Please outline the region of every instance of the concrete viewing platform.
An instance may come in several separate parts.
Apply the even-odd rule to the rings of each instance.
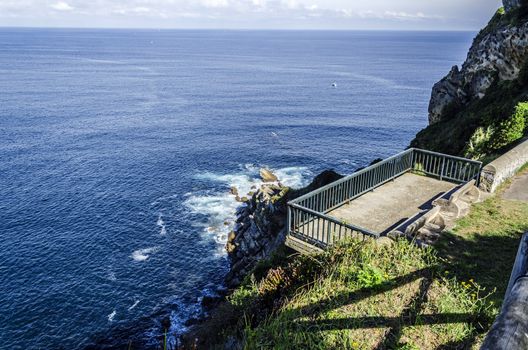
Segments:
[[[418,213],[432,208],[432,201],[444,195],[457,186],[453,183],[411,173],[406,173],[398,177],[338,208],[329,212],[329,215],[342,221],[356,225],[374,232],[387,233]]]
[[[378,239],[390,233],[422,238],[427,242],[450,220],[465,210],[464,199],[478,184],[482,162],[419,149],[411,148],[288,202],[288,232],[286,244],[292,248],[302,252],[307,252],[311,249],[324,249],[340,240],[348,238],[369,238]],[[445,215],[439,216],[441,210]]]

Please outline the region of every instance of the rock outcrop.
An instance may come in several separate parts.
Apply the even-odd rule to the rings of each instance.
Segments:
[[[260,169],[260,175],[261,177],[264,182],[277,182],[278,180],[277,176],[270,171],[271,170],[266,169],[262,168],[264,169]]]
[[[315,178],[311,184],[305,188],[298,190],[293,190],[278,183],[264,183],[252,196],[247,202],[238,209],[236,225],[233,232],[229,235],[226,247],[232,268],[226,277],[226,285],[231,288],[238,286],[246,275],[253,269],[257,262],[268,257],[279,247],[283,245],[287,232],[287,202],[292,199],[318,188],[340,179],[342,176],[332,171],[325,171]]]
[[[506,12],[509,12],[518,8],[526,4],[526,1],[522,0],[503,0],[504,7]]]
[[[429,123],[434,124],[450,117],[470,102],[476,99],[480,99],[485,96],[488,89],[496,79],[503,81],[516,79],[524,66],[528,57],[528,23],[521,21],[517,23],[511,19],[516,15],[510,12],[526,5],[524,0],[504,0],[506,13],[499,11],[487,27],[477,36],[473,43],[466,60],[460,69],[456,66],[452,68],[448,75],[434,85],[429,107]]]

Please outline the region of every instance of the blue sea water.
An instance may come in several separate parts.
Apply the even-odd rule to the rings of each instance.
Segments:
[[[217,289],[229,267],[223,248],[237,204],[228,192],[231,185],[247,191],[258,182],[258,167],[271,167],[285,183],[299,187],[320,171],[331,168],[346,174],[376,158],[388,156],[405,148],[427,121],[427,107],[432,84],[463,59],[474,33],[442,32],[231,31],[79,30],[0,29],[0,349],[80,349],[100,338],[120,337],[129,330],[155,348],[160,334],[160,319],[169,314],[172,324],[169,335],[175,336],[185,329],[185,321],[199,312],[200,297]]]

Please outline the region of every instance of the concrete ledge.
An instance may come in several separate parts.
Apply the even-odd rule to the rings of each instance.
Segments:
[[[528,139],[524,139],[521,143],[514,148],[484,167],[481,172],[481,178],[479,188],[486,192],[492,193],[504,182],[513,176],[524,164],[528,163]]]
[[[441,208],[439,206],[435,206],[415,221],[409,225],[407,227],[405,230],[405,234],[410,237],[416,235],[417,232],[428,223],[432,222],[439,213]]]
[[[298,252],[302,254],[309,255],[313,255],[318,254],[323,252],[324,250],[316,246],[305,241],[295,237],[291,235],[287,235],[286,238],[285,245]]]
[[[471,190],[475,185],[476,182],[477,181],[473,180],[465,184],[458,189],[450,196],[449,201],[453,203],[454,203],[459,200],[459,198],[463,196]]]

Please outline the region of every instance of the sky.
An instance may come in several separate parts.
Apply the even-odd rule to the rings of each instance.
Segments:
[[[0,0],[0,26],[15,27],[127,28],[246,29],[365,29],[398,30],[477,30],[483,27],[501,4],[501,0],[245,0]]]

